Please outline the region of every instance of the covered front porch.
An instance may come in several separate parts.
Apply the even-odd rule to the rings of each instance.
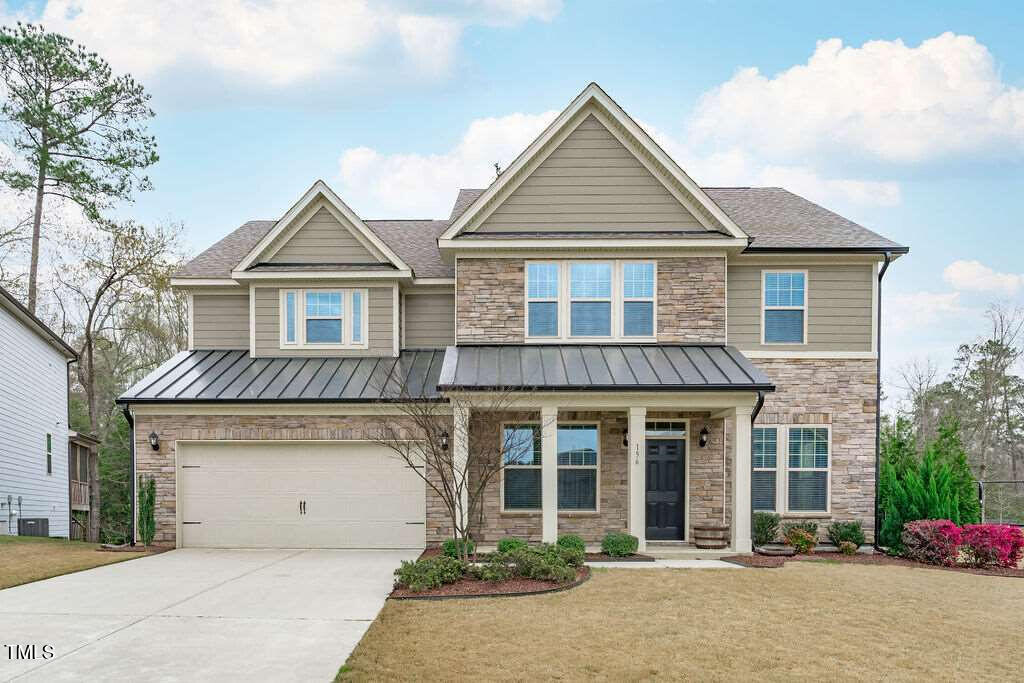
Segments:
[[[486,488],[478,518],[471,521],[475,537],[483,545],[511,536],[530,541],[555,542],[560,534],[578,534],[589,545],[598,545],[606,533],[625,531],[637,537],[640,549],[692,549],[696,530],[710,526],[727,529],[727,552],[751,552],[751,422],[772,383],[735,350],[728,347],[633,347],[608,353],[608,347],[520,347],[524,353],[509,353],[510,346],[489,354],[487,346],[450,349],[440,383],[454,407],[453,455],[456,467],[468,461],[473,406],[485,405],[487,395],[497,391],[508,392],[507,412],[500,421],[489,421],[495,440],[525,448]],[[585,361],[625,360],[631,377],[644,376],[633,364],[645,363],[648,375],[655,366],[662,371],[643,384],[623,381],[613,385],[582,382],[595,374]],[[553,385],[543,376],[546,365],[563,368],[559,385]],[[564,373],[575,358],[581,361],[580,384]],[[529,369],[535,375],[517,384],[507,365],[514,363],[520,376]],[[467,475],[475,481],[471,465]]]

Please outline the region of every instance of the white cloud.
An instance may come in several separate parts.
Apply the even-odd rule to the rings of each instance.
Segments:
[[[339,160],[340,190],[342,196],[350,199],[357,212],[368,217],[401,217],[426,218],[447,217],[458,189],[466,187],[486,187],[494,178],[494,162],[506,168],[554,118],[558,112],[550,111],[539,114],[514,113],[506,116],[478,119],[472,122],[456,146],[447,152],[435,154],[382,154],[366,146],[344,150]]]
[[[703,95],[689,124],[691,144],[757,149],[764,157],[776,160],[843,155],[887,162],[916,163],[955,155],[1011,149],[1019,153],[1024,144],[1024,90],[1003,83],[990,51],[973,37],[945,33],[911,48],[900,41],[875,40],[858,47],[844,46],[840,39],[821,40],[809,60],[768,78],[756,68],[741,69],[731,79]]]
[[[946,326],[951,317],[965,314],[969,309],[963,305],[959,292],[945,293],[936,293],[924,291],[914,293],[885,295],[883,302],[883,329],[886,334],[900,335],[910,332],[916,335],[929,326]]]
[[[943,272],[943,279],[955,289],[974,292],[991,292],[1007,295],[1016,294],[1024,285],[1024,274],[1001,273],[975,260],[956,260],[946,267]]]
[[[139,2],[135,0],[49,0],[37,15],[10,12],[42,23],[47,29],[66,34],[107,59],[118,70],[128,71],[138,78],[149,79],[179,71],[209,79],[216,76],[232,86],[279,88],[331,77],[352,78],[404,69],[417,76],[438,77],[449,73],[463,29],[470,25],[514,26],[531,19],[550,20],[561,10],[561,0],[533,0],[523,3],[499,0],[464,0],[423,11],[412,11],[407,1],[371,2],[367,0],[307,0],[300,4],[282,0],[243,0]]]

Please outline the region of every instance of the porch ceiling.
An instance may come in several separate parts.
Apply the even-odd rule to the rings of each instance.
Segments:
[[[448,347],[438,383],[440,391],[462,390],[466,391],[518,389],[553,391],[775,391],[774,383],[736,349],[726,345],[489,345]]]

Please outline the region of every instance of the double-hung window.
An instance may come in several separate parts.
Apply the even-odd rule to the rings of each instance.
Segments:
[[[754,511],[776,511],[778,430],[772,426],[764,428],[754,428],[752,435],[753,447],[752,506]]]
[[[616,261],[529,261],[526,266],[526,338],[533,341],[562,340],[598,341],[603,340],[652,341],[655,336],[656,302],[656,267],[653,261]]]
[[[503,509],[510,511],[519,510],[541,510],[541,454],[540,427],[535,424],[508,424],[503,427]]]
[[[599,459],[599,431],[597,425],[570,424],[557,426],[558,510],[584,510],[595,511],[597,507],[598,465]]]
[[[788,427],[788,452],[787,511],[792,512],[828,512],[830,449],[829,429],[825,427]]]
[[[763,344],[806,344],[807,314],[806,299],[807,275],[805,271],[762,271],[763,285],[762,340]]]
[[[366,348],[366,289],[309,289],[305,290],[281,290],[281,348]]]

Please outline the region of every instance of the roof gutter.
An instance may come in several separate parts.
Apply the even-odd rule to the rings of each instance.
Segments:
[[[876,406],[875,439],[874,506],[874,547],[878,549],[878,530],[879,511],[880,441],[881,413],[881,370],[882,328],[882,280],[893,259],[891,252],[884,252],[884,260],[878,273],[877,300],[876,343]]]
[[[840,253],[863,254],[880,254],[885,256],[887,263],[892,260],[894,254],[900,255],[909,253],[909,247],[896,246],[892,247],[812,247],[808,248],[796,247],[761,247],[751,246],[744,250],[744,253]]]

